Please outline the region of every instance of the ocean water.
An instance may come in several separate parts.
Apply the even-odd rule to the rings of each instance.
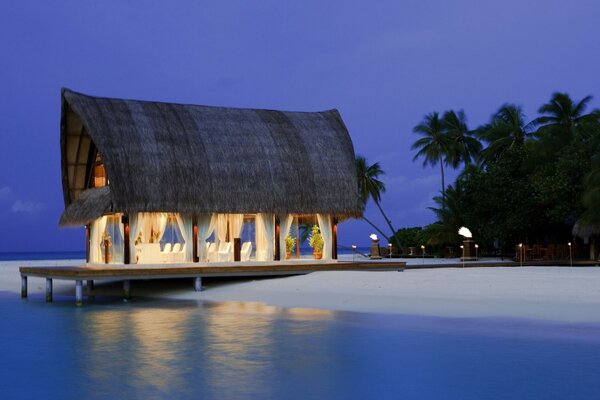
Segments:
[[[126,303],[110,298],[97,298],[94,304],[76,308],[72,298],[57,296],[54,304],[45,304],[39,295],[22,301],[15,293],[0,293],[0,398],[5,399],[55,398],[60,399],[396,399],[595,399],[600,396],[600,324],[566,324],[521,320],[433,318],[271,307],[257,303],[212,303],[139,299]]]
[[[65,251],[61,252],[0,252],[0,261],[11,261],[34,260],[84,260],[86,255],[85,251]]]

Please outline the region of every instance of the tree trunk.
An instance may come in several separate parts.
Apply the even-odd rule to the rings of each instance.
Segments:
[[[384,234],[376,225],[364,216],[361,218],[366,221],[369,224],[379,233],[387,240],[389,241],[389,237]]]
[[[391,221],[387,216],[383,210],[379,202],[375,201],[375,203],[377,206],[380,212],[384,218],[388,225],[392,233],[392,236],[396,238],[398,244],[401,248],[401,243],[397,235],[397,231],[393,228]],[[389,243],[389,238],[388,241]]]

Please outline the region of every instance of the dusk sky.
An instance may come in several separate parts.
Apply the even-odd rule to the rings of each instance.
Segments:
[[[99,96],[197,104],[304,111],[338,108],[349,130],[356,152],[383,166],[387,188],[382,204],[397,228],[424,225],[434,221],[431,198],[440,190],[439,167],[424,169],[409,147],[418,137],[411,131],[427,112],[464,108],[471,128],[483,123],[506,101],[522,105],[529,119],[535,118],[537,109],[556,91],[566,91],[576,100],[592,94],[592,109],[600,106],[600,2],[591,0],[553,1],[422,1],[335,2],[319,1],[286,2],[282,1],[36,1],[21,0],[0,2],[0,77],[2,86],[0,124],[0,252],[85,250],[83,229],[58,229],[58,219],[63,210],[59,137],[61,87]],[[367,245],[372,229],[363,221],[349,221],[340,226],[339,244]],[[384,225],[374,206],[370,205],[366,214]],[[449,172],[448,183],[457,173]]]

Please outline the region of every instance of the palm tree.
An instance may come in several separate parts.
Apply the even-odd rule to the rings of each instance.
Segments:
[[[413,161],[423,156],[423,166],[429,165],[434,166],[439,163],[441,171],[442,197],[445,197],[445,188],[444,163],[448,164],[448,159],[451,147],[451,141],[444,131],[438,112],[434,112],[425,116],[422,122],[413,128],[413,132],[425,136],[418,140],[412,145],[411,149],[418,150],[417,154],[414,156]]]
[[[554,142],[562,144],[569,142],[579,133],[584,133],[579,130],[588,122],[594,122],[599,120],[599,111],[595,110],[588,114],[584,114],[585,109],[593,96],[587,96],[575,104],[568,94],[556,92],[552,96],[549,102],[541,106],[538,112],[543,115],[533,121],[539,128],[538,133],[541,139],[551,140]]]
[[[488,163],[498,160],[508,150],[514,147],[521,146],[525,143],[526,139],[531,136],[535,124],[533,122],[525,123],[525,116],[520,106],[512,104],[504,104],[499,109],[491,118],[490,123],[478,129],[478,136],[483,140],[488,143],[488,147],[481,152],[481,159],[483,163]]]
[[[377,162],[369,166],[364,156],[357,155],[356,162],[358,185],[359,205],[362,211],[364,210],[369,199],[373,200],[392,232],[392,236],[396,236],[396,230],[394,229],[390,220],[381,207],[381,194],[386,191],[385,184],[378,178],[385,173]],[[363,215],[363,219],[375,229],[389,242],[391,238],[385,234],[373,223]],[[400,243],[397,237],[398,245]]]
[[[458,234],[459,227],[464,226],[462,207],[464,195],[462,184],[460,180],[457,180],[454,186],[448,186],[445,198],[437,195],[433,200],[440,208],[433,207],[429,207],[435,214],[438,221],[426,227],[429,238],[428,244],[434,245],[451,244],[455,244],[460,242],[460,237]]]
[[[448,157],[448,162],[456,169],[462,161],[467,166],[476,159],[481,151],[482,146],[478,139],[473,136],[474,132],[468,130],[465,113],[461,110],[457,112],[452,110],[444,113],[441,122],[442,128],[451,142]]]

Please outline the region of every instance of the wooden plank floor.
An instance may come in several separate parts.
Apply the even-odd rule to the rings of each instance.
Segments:
[[[338,262],[328,263],[324,262],[280,263],[233,263],[214,266],[204,264],[200,265],[196,263],[165,265],[116,265],[54,266],[20,267],[21,276],[39,277],[68,280],[126,279],[154,279],[184,277],[217,277],[263,275],[284,275],[305,274],[318,271],[393,271],[404,270],[406,262],[384,262],[362,261],[360,262]]]

